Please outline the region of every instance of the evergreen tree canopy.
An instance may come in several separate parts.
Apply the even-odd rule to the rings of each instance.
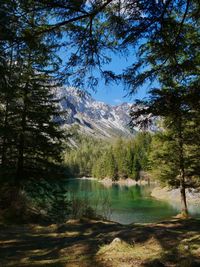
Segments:
[[[102,179],[107,177],[113,180],[116,180],[120,178],[124,179],[125,178],[140,179],[140,171],[147,171],[149,167],[148,165],[149,163],[148,158],[150,150],[151,138],[151,133],[138,133],[135,138],[128,140],[120,138],[112,142],[105,141],[101,140],[100,141],[92,138],[88,138],[83,136],[81,138],[81,142],[77,144],[77,148],[72,148],[65,156],[65,165],[68,172],[68,176],[74,177],[89,176],[96,177]]]
[[[52,73],[57,64],[57,58],[53,59],[53,52],[55,52],[54,41],[48,37],[43,36],[37,37],[37,40],[23,38],[23,42],[15,41],[22,37],[25,32],[32,32],[38,23],[43,22],[46,20],[33,12],[27,12],[27,9],[23,2],[9,1],[2,1],[0,10],[2,14],[1,19],[5,25],[3,28],[3,38],[0,43],[0,98],[1,102],[0,139],[0,153],[1,175],[2,179],[12,178],[18,186],[24,178],[31,177],[35,177],[40,178],[46,175],[52,173],[52,168],[56,162],[61,162],[62,142],[63,134],[54,119],[59,113],[58,102],[55,98],[55,90],[57,83]]]
[[[10,1],[1,1],[2,10],[8,11],[2,15],[0,25],[7,25],[6,18],[10,24],[14,23],[19,26],[15,32],[15,29],[3,32],[4,39],[9,39],[14,43],[20,44],[24,42],[31,44],[36,44],[39,36],[48,36],[54,38],[58,47],[63,47],[66,52],[65,65],[61,73],[67,78],[71,77],[74,85],[86,85],[94,88],[98,82],[98,78],[93,71],[97,66],[101,74],[107,81],[119,78],[112,71],[106,70],[103,66],[111,60],[109,53],[131,52],[132,48],[144,43],[150,44],[156,40],[158,45],[157,49],[158,54],[162,53],[162,58],[157,67],[156,73],[161,69],[165,68],[165,64],[168,60],[168,53],[176,54],[179,49],[182,42],[185,22],[192,26],[198,23],[199,15],[199,1],[195,0],[170,0],[164,1],[148,0],[130,0],[126,1],[118,0],[107,0],[101,1],[97,0],[85,1],[42,0],[16,1],[8,0]],[[125,73],[124,78],[128,81],[135,80],[134,74],[143,64],[140,60]],[[26,21],[24,17],[34,12],[35,16],[42,19],[38,20],[32,28],[26,27]],[[146,76],[154,76],[156,71],[150,70],[140,79],[144,80]],[[148,64],[155,60],[150,54]],[[143,54],[144,49],[142,46],[140,50],[140,55]],[[198,49],[197,43],[193,43],[194,48]],[[159,45],[160,41],[165,41],[161,46]],[[163,55],[162,50],[168,52]],[[185,63],[181,65],[184,67]]]

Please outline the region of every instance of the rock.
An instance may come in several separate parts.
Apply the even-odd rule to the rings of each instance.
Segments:
[[[116,237],[116,239],[115,237],[111,243],[112,244],[118,243],[122,243],[122,240],[120,238]]]

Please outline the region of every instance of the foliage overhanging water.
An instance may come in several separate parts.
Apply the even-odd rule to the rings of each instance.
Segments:
[[[96,208],[99,214],[109,219],[123,224],[136,223],[143,223],[156,222],[162,220],[167,219],[175,215],[180,211],[180,206],[176,203],[169,203],[164,201],[156,200],[150,196],[151,188],[149,185],[137,185],[129,187],[115,184],[109,187],[106,187],[102,184],[97,181],[93,180],[81,179],[71,179],[66,182],[66,187],[69,191],[74,193],[78,198],[83,199],[87,199],[92,207]],[[194,209],[192,212],[195,214],[197,211]]]

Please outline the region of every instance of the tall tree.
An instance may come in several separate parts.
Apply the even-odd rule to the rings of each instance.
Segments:
[[[162,125],[161,132],[156,138],[157,142],[154,142],[152,157],[154,162],[153,166],[158,170],[158,176],[167,183],[172,186],[179,187],[180,189],[182,205],[182,214],[187,215],[188,213],[185,189],[188,187],[196,187],[196,177],[200,175],[199,171],[199,163],[197,158],[199,158],[198,147],[199,145],[196,137],[199,136],[199,131],[194,136],[192,133],[194,125],[196,121],[192,107],[188,101],[188,96],[187,91],[183,88],[174,89],[174,88],[163,89],[155,89],[151,91],[151,96],[149,101],[142,101],[142,107],[140,101],[140,109],[136,112],[132,113],[133,124],[140,124],[140,126],[146,126],[146,120],[150,118],[149,115],[158,116],[164,119],[164,125]]]
[[[46,36],[41,36],[33,39],[28,33],[33,32],[38,22],[46,22],[44,18],[34,12],[27,14],[27,8],[23,1],[17,3],[14,1],[2,2],[1,3],[1,22],[6,20],[12,23],[4,28],[4,37],[1,42],[0,52],[1,66],[0,99],[1,97],[1,115],[2,113],[0,128],[1,136],[0,140],[1,150],[1,165],[2,177],[8,176],[15,179],[15,184],[19,186],[26,177],[44,177],[47,173],[51,174],[54,165],[61,160],[62,144],[63,134],[54,119],[59,113],[58,102],[55,94],[57,85],[54,77],[51,73],[56,69],[57,61],[53,54],[55,47],[53,39]],[[15,33],[12,37],[8,32],[14,29]],[[20,37],[25,36],[22,42],[18,42]],[[6,13],[9,9],[10,13]],[[24,14],[23,16],[18,14]]]
[[[169,14],[164,17],[164,22],[159,30],[154,32],[154,37],[140,46],[140,60],[126,71],[125,79],[131,93],[142,86],[148,81],[156,80],[156,89],[149,90],[149,98],[143,101],[138,101],[139,106],[138,110],[132,112],[132,122],[143,126],[153,120],[153,116],[164,118],[167,138],[165,143],[171,148],[164,150],[163,155],[166,156],[165,161],[166,167],[168,163],[167,169],[173,173],[174,183],[180,187],[182,203],[183,203],[182,209],[183,213],[188,214],[185,193],[185,187],[192,186],[191,178],[198,175],[198,162],[193,159],[200,157],[196,153],[198,145],[196,136],[199,136],[199,132],[191,133],[199,115],[199,109],[196,107],[199,102],[199,94],[197,90],[199,82],[200,73],[199,66],[199,51],[198,47],[199,39],[199,18],[197,15],[199,8],[199,3],[196,1],[187,1],[184,8],[176,8]],[[191,168],[196,168],[196,173],[191,174]],[[168,172],[163,167],[163,175]],[[176,155],[177,159],[176,162],[172,153]],[[192,98],[196,104],[192,104]],[[193,96],[196,96],[196,100],[194,100]],[[169,144],[173,143],[174,147]]]

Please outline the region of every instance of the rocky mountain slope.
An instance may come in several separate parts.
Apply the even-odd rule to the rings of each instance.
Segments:
[[[94,100],[89,93],[72,87],[68,88],[60,88],[58,92],[58,97],[61,99],[60,104],[62,110],[66,111],[66,115],[60,118],[62,123],[66,128],[72,125],[78,125],[81,132],[89,134],[103,138],[108,138],[120,136],[133,136],[128,126],[130,120],[129,113],[130,108],[131,104],[127,103],[123,103],[117,106],[113,106]]]

